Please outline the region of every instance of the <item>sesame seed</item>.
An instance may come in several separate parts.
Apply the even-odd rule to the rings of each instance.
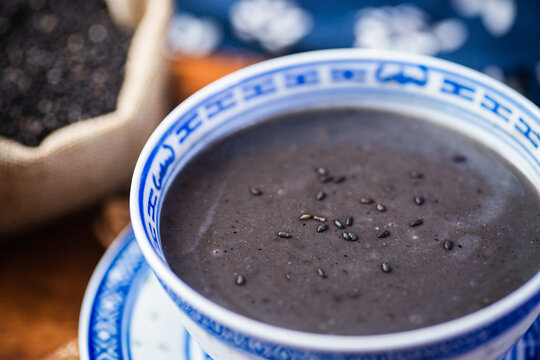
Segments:
[[[415,179],[421,179],[425,176],[423,174],[416,171],[411,171],[410,174],[411,177]]]
[[[411,227],[415,227],[423,224],[423,220],[419,219],[418,219],[416,220],[415,220],[411,223],[410,224]]]
[[[241,286],[245,284],[246,282],[246,281],[245,277],[241,275],[237,275],[236,279],[235,280],[236,285]]]
[[[324,175],[326,176],[321,176],[319,177],[319,181],[322,183],[327,183],[333,181],[334,178],[332,176]]]
[[[291,238],[292,236],[292,235],[286,232],[281,231],[277,233],[278,237],[283,238]]]
[[[329,172],[328,171],[327,169],[322,167],[318,167],[317,169],[316,167],[316,172],[321,176],[327,176]]]
[[[321,222],[325,222],[327,220],[326,218],[321,216],[315,216],[317,215],[313,216],[313,219]]]
[[[321,224],[323,225],[319,225],[317,228],[317,232],[320,232],[318,233],[326,231],[328,228],[329,227],[325,224]]]
[[[369,198],[361,198],[360,201],[360,203],[365,204],[372,204],[374,202],[373,199]]]
[[[350,241],[350,238],[349,233],[345,232],[344,233],[343,231],[342,236],[345,240]]]
[[[353,222],[353,217],[347,217],[346,221],[346,225],[348,226],[352,226]]]
[[[103,41],[107,38],[108,34],[107,30],[104,25],[98,24],[93,24],[89,29],[88,33],[88,37],[91,41],[95,43],[99,43]]]
[[[336,219],[335,221],[334,219],[334,224],[340,229],[344,229],[345,227],[345,225],[343,223]]]
[[[388,273],[392,272],[392,268],[391,267],[388,263],[384,262],[381,265],[381,269],[384,273]]]
[[[317,272],[320,277],[324,279],[326,279],[328,277],[326,273],[320,268],[318,268]]]
[[[444,242],[444,248],[447,250],[451,250],[453,247],[453,242],[450,240],[448,240]]]
[[[419,206],[423,204],[425,200],[422,196],[415,196],[414,199],[413,198],[415,204],[419,205]]]
[[[347,240],[352,241],[357,241],[358,239],[357,235],[351,232],[349,232],[348,235],[349,239]]]
[[[336,184],[343,183],[346,179],[346,177],[344,176],[338,176],[337,178],[336,176],[335,182]]]
[[[378,238],[380,239],[388,237],[390,234],[390,232],[386,230],[382,232],[377,235]]]
[[[285,279],[290,280],[291,280],[291,275],[290,274],[286,274],[284,275]]]
[[[380,212],[384,212],[386,211],[386,207],[383,204],[379,203],[378,202],[377,206],[376,206],[378,211]]]
[[[255,196],[259,196],[263,194],[261,190],[260,189],[251,187],[250,189],[250,193]]]
[[[300,215],[299,219],[302,220],[308,220],[312,218],[313,216],[309,214],[304,214]]]
[[[321,190],[318,194],[317,192],[316,198],[318,201],[322,201],[326,196],[327,195],[323,192]]]

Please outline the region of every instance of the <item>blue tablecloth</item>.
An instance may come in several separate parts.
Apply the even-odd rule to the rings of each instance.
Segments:
[[[524,94],[534,102],[540,105],[540,0],[444,0],[440,1],[412,0],[407,2],[383,0],[343,0],[339,1],[289,0],[176,0],[176,15],[171,24],[171,47],[180,52],[202,55],[218,51],[235,51],[254,52],[274,56],[295,52],[329,48],[358,47],[373,47],[395,49],[431,55],[450,60],[484,72],[508,84]]]

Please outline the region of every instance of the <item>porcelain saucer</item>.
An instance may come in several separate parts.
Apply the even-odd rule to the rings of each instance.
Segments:
[[[84,297],[79,322],[79,350],[81,360],[114,360],[118,359],[131,360],[153,359],[170,360],[212,360],[193,339],[177,320],[174,305],[162,288],[146,263],[139,249],[130,226],[119,236],[100,261],[91,278]],[[500,360],[529,360],[540,359],[540,317],[521,340]]]

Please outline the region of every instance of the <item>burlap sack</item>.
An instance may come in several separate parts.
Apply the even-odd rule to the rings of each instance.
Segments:
[[[125,77],[118,99],[116,112],[81,121],[55,131],[37,147],[28,147],[4,138],[0,138],[0,234],[5,233],[67,213],[96,201],[105,194],[113,191],[123,184],[128,184],[137,157],[148,136],[165,114],[168,109],[166,71],[164,56],[164,43],[172,5],[170,0],[108,0],[108,5],[114,19],[123,25],[137,25],[128,52]]]

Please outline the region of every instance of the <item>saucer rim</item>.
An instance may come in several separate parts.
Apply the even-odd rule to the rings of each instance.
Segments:
[[[80,360],[90,360],[89,341],[90,319],[100,285],[107,272],[116,258],[131,240],[135,241],[134,233],[130,223],[128,224],[116,238],[102,256],[93,272],[86,288],[81,307],[78,326],[78,343]]]

